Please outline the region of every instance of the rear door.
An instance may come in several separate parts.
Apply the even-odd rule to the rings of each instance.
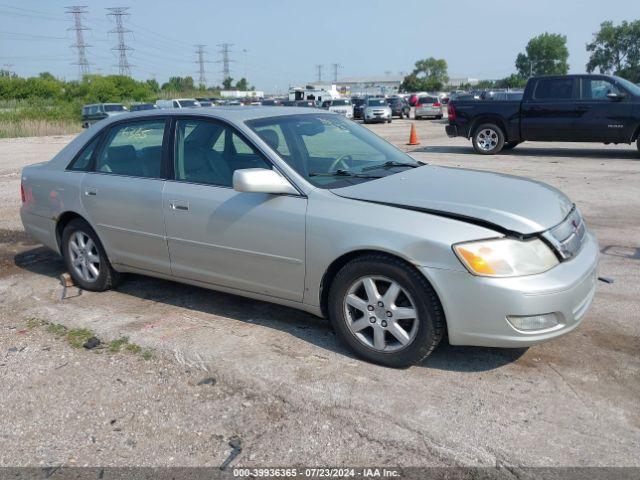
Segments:
[[[561,76],[563,77],[543,77],[532,81],[536,82],[531,89],[531,95],[521,103],[521,135],[524,140],[571,141],[577,140],[574,130],[574,122],[578,114],[577,105],[578,77]]]
[[[81,187],[82,204],[90,223],[96,230],[106,249],[112,263],[124,265],[147,271],[169,274],[170,268],[162,208],[162,192],[164,183],[163,158],[168,135],[167,121],[164,117],[146,118],[114,124],[108,131],[95,157],[93,169],[84,175]]]
[[[578,106],[578,114],[574,124],[576,134],[581,141],[611,142],[628,142],[632,136],[635,125],[632,115],[633,107],[630,96],[613,99],[607,95],[612,94],[624,95],[624,91],[611,80],[605,77],[585,77],[581,78],[580,96]]]

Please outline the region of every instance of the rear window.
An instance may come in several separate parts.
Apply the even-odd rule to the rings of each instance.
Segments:
[[[192,100],[180,100],[180,105],[184,108],[197,106],[196,101]]]
[[[549,78],[547,79],[541,79],[537,81],[534,93],[534,98],[542,100],[570,100],[573,96],[574,78]]]
[[[125,106],[117,104],[119,105],[104,105],[104,111],[108,112],[112,112],[123,111],[126,109],[123,107]]]
[[[434,97],[420,97],[419,102],[421,104],[432,104],[437,102],[437,99]]]
[[[368,103],[369,106],[384,106],[386,105],[386,101],[383,99],[369,99],[367,103]]]
[[[350,105],[350,101],[342,99],[340,100],[333,100],[331,103],[332,106],[341,106]]]

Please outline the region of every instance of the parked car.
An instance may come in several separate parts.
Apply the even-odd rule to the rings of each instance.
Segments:
[[[197,97],[196,99],[199,103],[201,107],[209,107],[213,106],[213,102],[209,98],[205,97]]]
[[[183,99],[173,99],[167,100],[161,99],[156,101],[157,107],[161,109],[184,108],[192,108],[201,106],[200,102],[193,98],[187,98]]]
[[[155,109],[158,107],[154,104],[150,103],[135,103],[130,106],[129,110],[132,112],[136,111],[151,110]]]
[[[369,97],[365,101],[364,105],[363,118],[363,123],[384,122],[391,123],[392,117],[391,109],[384,98]]]
[[[364,359],[397,368],[413,364],[432,352],[445,335],[451,344],[513,348],[533,345],[570,332],[578,326],[594,297],[598,246],[575,205],[558,190],[540,182],[494,173],[423,165],[361,126],[335,113],[306,109],[246,108],[192,111],[162,110],[112,117],[85,130],[50,161],[24,167],[21,178],[21,217],[26,231],[40,242],[60,253],[75,283],[84,290],[101,291],[114,287],[125,271],[159,277],[285,305],[330,318],[339,337]]]
[[[96,104],[86,105],[82,107],[82,111],[81,118],[82,128],[87,128],[94,123],[108,117],[121,114],[127,112],[127,108],[123,105],[119,103],[102,103]]]
[[[314,108],[317,106],[315,101],[313,100],[299,100],[294,102],[295,107],[301,107]]]
[[[448,106],[449,123],[446,127],[447,134],[451,137],[461,136],[472,140],[475,151],[482,154],[495,154],[504,149],[511,149],[524,141],[545,141],[627,143],[637,142],[640,151],[640,88],[625,79],[603,75],[569,75],[561,76],[534,77],[527,82],[522,101],[479,102],[455,101]]]
[[[416,104],[414,113],[415,119],[422,119],[426,117],[441,119],[443,118],[443,114],[442,105],[438,97],[432,96],[420,96]]]
[[[353,119],[354,108],[352,103],[350,99],[332,99],[330,100],[326,100],[322,103],[321,108],[337,113],[344,115],[346,118]]]
[[[366,98],[353,97],[351,100],[354,107],[354,119],[361,119],[363,118],[364,106],[366,99]]]
[[[266,99],[261,102],[261,105],[266,106],[283,106],[283,101],[279,99]]]
[[[391,116],[398,116],[400,119],[405,118],[410,118],[411,108],[406,99],[402,97],[390,97],[387,101],[391,110]]]

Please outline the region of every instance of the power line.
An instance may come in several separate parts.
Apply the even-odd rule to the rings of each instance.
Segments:
[[[90,46],[86,44],[84,40],[84,30],[90,30],[82,25],[82,16],[87,13],[87,7],[78,5],[74,6],[66,7],[66,13],[73,16],[74,23],[73,27],[68,28],[67,30],[74,30],[76,35],[76,43],[70,46],[77,49],[78,57],[76,64],[79,68],[79,76],[81,80],[84,75],[89,74],[89,63],[86,56],[86,49]]]
[[[124,27],[124,18],[130,15],[127,11],[130,7],[114,7],[106,9],[111,13],[106,14],[114,18],[117,27],[107,33],[116,33],[118,37],[118,44],[111,49],[118,52],[118,66],[119,74],[125,76],[131,76],[131,66],[128,61],[126,52],[134,50],[132,48],[127,46],[125,42],[125,34],[132,32]]]
[[[322,82],[322,75],[323,65],[319,64],[317,66],[316,64],[317,76],[317,82],[320,83]]]
[[[206,86],[205,65],[204,54],[205,54],[204,47],[207,45],[198,44],[196,47],[196,52],[197,58],[196,62],[199,66],[199,84],[202,89]]]
[[[219,52],[222,58],[216,63],[222,63],[223,67],[221,72],[223,77],[223,82],[230,78],[231,78],[230,71],[230,63],[234,61],[230,59],[230,48],[234,44],[226,43],[217,44],[220,48]]]

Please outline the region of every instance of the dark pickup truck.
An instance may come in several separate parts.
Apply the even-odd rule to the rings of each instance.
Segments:
[[[635,142],[640,151],[640,88],[627,80],[618,77],[599,75],[536,76],[527,82],[522,101],[489,101],[479,100],[451,101],[448,106],[448,123],[445,131],[450,138],[459,136],[471,139],[476,152],[482,154],[495,154],[504,149],[511,149],[525,141],[601,142],[607,144],[630,143]]]

